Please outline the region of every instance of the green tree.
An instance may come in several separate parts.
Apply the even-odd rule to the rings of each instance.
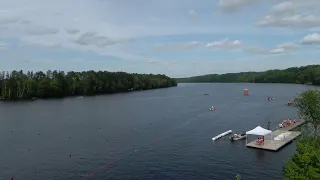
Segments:
[[[314,135],[317,135],[317,131],[320,124],[320,91],[316,90],[317,89],[313,89],[302,92],[296,99],[295,97],[295,105],[297,108],[300,115],[302,115],[303,119],[308,123],[312,125],[314,129]]]
[[[305,125],[311,125],[313,131],[303,134],[298,140],[296,144],[296,152],[286,164],[284,168],[285,174],[285,180],[320,180],[320,138],[317,133],[317,130],[319,126],[320,114],[320,91],[313,89],[305,91],[298,96],[295,100],[298,111],[306,121],[308,123]]]
[[[73,72],[73,71],[66,73],[62,71],[50,71],[50,70],[45,73],[40,71],[38,72],[28,72],[24,75],[23,71],[4,72],[0,73],[0,100],[15,100],[39,98],[59,98],[67,96],[79,96],[103,94],[122,92],[127,92],[137,90],[144,90],[177,86],[177,82],[175,80],[164,75],[142,74],[131,74],[123,72],[114,72],[100,71],[96,72],[92,71],[82,72]]]
[[[296,147],[297,153],[295,153],[292,157],[286,164],[284,169],[285,171],[285,180],[319,180],[320,178],[320,140],[317,136],[317,138],[311,137],[303,137],[297,142]]]

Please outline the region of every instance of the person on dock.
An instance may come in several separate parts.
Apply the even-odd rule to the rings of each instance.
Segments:
[[[264,142],[264,137],[262,136],[263,137],[259,137],[256,143],[259,145],[262,145]]]
[[[283,128],[284,127],[282,122],[281,124],[280,122],[279,127],[279,128]]]
[[[296,123],[296,119],[295,118],[293,122],[295,126]]]

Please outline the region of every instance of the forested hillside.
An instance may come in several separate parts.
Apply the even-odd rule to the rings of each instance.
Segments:
[[[58,98],[68,96],[79,96],[103,94],[141,90],[171,87],[177,85],[176,81],[164,75],[140,74],[131,74],[123,72],[112,72],[102,71],[96,72],[92,71],[82,72],[70,72],[66,73],[62,71],[48,71],[45,73],[40,71],[38,72],[31,72],[23,73],[23,71],[13,71],[12,73],[4,72],[0,73],[0,96],[2,100],[13,100],[37,98]]]
[[[294,67],[283,70],[270,70],[263,72],[251,72],[229,73],[224,74],[218,75],[220,74],[214,74],[184,78],[176,78],[177,82],[181,83],[186,82],[195,82],[199,83],[208,82],[238,82],[271,83],[288,83],[307,84],[320,85],[320,65],[308,65],[310,66]]]

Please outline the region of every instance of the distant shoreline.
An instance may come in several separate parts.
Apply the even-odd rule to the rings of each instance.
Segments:
[[[314,86],[320,86],[320,85],[307,84],[291,83],[286,83],[270,82],[263,82],[259,83],[245,82],[178,82],[178,84],[185,84],[189,83],[202,84],[200,83],[207,84],[216,84],[214,83],[219,84],[219,83],[224,84],[229,84],[227,83],[234,84],[286,84],[299,85]]]
[[[236,73],[216,74],[212,74],[182,78],[174,78],[179,83],[269,83],[292,84],[302,84],[320,86],[320,65],[308,65],[310,66],[293,67],[282,70],[270,70],[262,72],[242,72]]]

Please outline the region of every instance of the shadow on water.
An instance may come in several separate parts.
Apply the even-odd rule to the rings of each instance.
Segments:
[[[259,162],[259,163],[263,163],[265,158],[265,151],[263,150],[257,149],[256,151],[256,155],[257,159]]]

